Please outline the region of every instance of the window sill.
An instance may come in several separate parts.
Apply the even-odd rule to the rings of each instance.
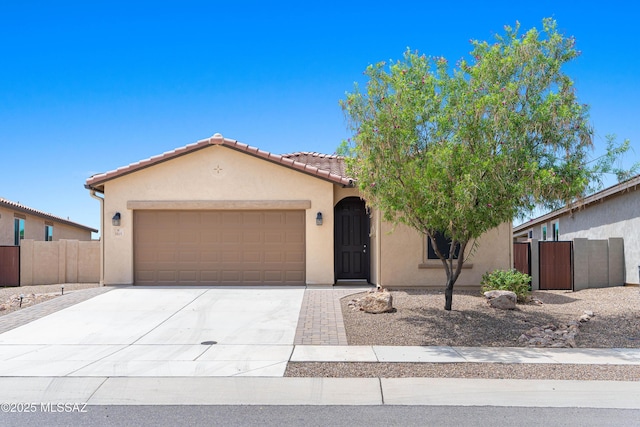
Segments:
[[[421,262],[418,266],[419,269],[439,269],[443,268],[442,262],[439,260],[429,260],[429,261],[422,263]],[[462,267],[462,269],[469,269],[473,268],[473,263],[464,263]]]

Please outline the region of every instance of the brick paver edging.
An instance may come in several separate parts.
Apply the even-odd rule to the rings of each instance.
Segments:
[[[116,288],[115,287],[105,286],[71,291],[60,296],[13,312],[0,317],[0,334],[24,325],[40,318],[56,312]]]
[[[351,289],[341,289],[330,288],[326,289],[306,289],[304,295],[294,341],[294,345],[348,345],[341,308],[340,299],[348,295],[360,293],[368,289],[363,288]]]

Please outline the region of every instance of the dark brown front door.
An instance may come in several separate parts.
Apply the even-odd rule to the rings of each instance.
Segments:
[[[356,197],[350,197],[342,200],[335,206],[335,271],[336,280],[355,279],[362,279],[369,280],[370,251],[369,238],[369,218],[364,201]]]

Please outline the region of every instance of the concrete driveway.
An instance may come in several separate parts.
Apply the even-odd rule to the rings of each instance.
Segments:
[[[251,288],[199,287],[188,288],[126,287],[113,290],[0,335],[0,376],[41,376],[118,377],[139,376],[160,377],[219,376],[282,376],[293,347],[296,328],[304,293],[304,287],[255,287]]]

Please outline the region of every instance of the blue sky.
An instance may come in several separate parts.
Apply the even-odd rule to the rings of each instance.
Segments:
[[[520,21],[524,30],[541,26],[542,17],[554,17],[562,33],[575,36],[582,56],[565,70],[574,80],[580,101],[591,105],[591,120],[596,132],[595,144],[601,149],[608,133],[631,141],[634,150],[624,162],[630,164],[640,159],[640,80],[638,72],[637,14],[623,1],[449,2],[265,2],[255,1],[107,2],[23,1],[0,5],[0,137],[1,155],[0,196],[92,227],[99,228],[99,205],[83,186],[88,177],[206,138],[216,133],[279,154],[298,151],[334,152],[342,140],[350,137],[338,102],[362,77],[362,72],[370,63],[399,58],[408,46],[428,55],[445,56],[453,63],[471,50],[469,39],[490,39],[506,25]]]

